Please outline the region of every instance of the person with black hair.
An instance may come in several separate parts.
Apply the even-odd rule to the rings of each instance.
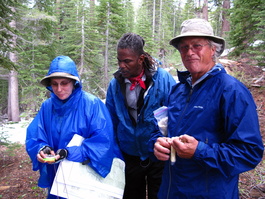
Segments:
[[[111,115],[114,128],[114,133],[124,157],[126,166],[125,173],[126,184],[124,194],[124,199],[146,199],[146,195],[151,199],[156,199],[158,190],[161,182],[162,171],[165,163],[158,161],[156,162],[151,160],[148,150],[148,141],[150,138],[150,134],[158,128],[153,121],[154,116],[153,111],[161,107],[164,103],[171,88],[175,83],[174,78],[166,71],[159,67],[160,63],[146,52],[144,50],[145,40],[140,36],[133,33],[126,33],[119,40],[117,46],[117,58],[119,67],[118,71],[114,73],[114,77],[111,81],[108,88],[106,100],[106,105]]]

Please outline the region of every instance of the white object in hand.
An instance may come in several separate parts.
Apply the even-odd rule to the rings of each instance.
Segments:
[[[175,165],[174,164],[176,161],[176,152],[173,146],[171,144],[171,152],[170,157],[171,165]]]
[[[168,117],[165,117],[161,119],[158,123],[159,128],[163,135],[166,136],[167,136],[167,129]]]

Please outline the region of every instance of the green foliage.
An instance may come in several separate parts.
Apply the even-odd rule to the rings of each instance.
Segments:
[[[130,1],[114,0],[100,0],[97,9],[97,30],[99,34],[99,39],[100,43],[97,47],[100,51],[101,61],[100,68],[96,68],[100,71],[97,71],[99,75],[97,79],[94,78],[93,81],[97,87],[101,98],[105,98],[105,91],[112,76],[113,71],[117,70],[116,51],[116,45],[119,38],[127,31],[131,31],[132,25],[126,25],[128,20],[128,22],[132,21],[132,18],[127,18],[132,16],[127,12],[129,11],[133,13],[133,9],[132,5]],[[125,10],[124,6],[127,6]]]
[[[53,42],[53,26],[57,21],[55,17],[50,15],[35,8],[27,8],[29,9],[24,9],[19,13],[22,17],[17,21],[17,30],[19,30],[21,37],[17,39],[17,44],[20,50],[18,52],[19,58],[17,67],[19,72],[18,77],[19,77],[20,97],[20,106],[22,111],[26,111],[34,113],[38,110],[42,102],[47,98],[46,93],[46,89],[42,87],[39,83],[40,79],[46,75],[50,62],[54,58],[55,50],[55,42]]]
[[[14,64],[9,60],[7,51],[8,52],[13,51],[12,35],[16,33],[16,31],[10,26],[10,22],[15,19],[15,10],[12,8],[18,7],[18,3],[17,0],[0,0],[0,44],[1,42],[0,51],[0,67],[10,69],[14,68]]]
[[[184,7],[183,14],[183,20],[194,18],[196,17],[196,13],[197,11],[194,0],[187,0],[187,1]]]
[[[254,42],[257,40],[265,41],[265,13],[264,9],[265,3],[263,0],[254,0],[250,1],[244,0],[234,0],[234,6],[231,10],[231,15],[230,19],[231,23],[231,30],[229,36],[229,41],[232,47],[236,47],[232,55],[238,56],[243,53],[248,53],[255,58],[256,58],[259,63],[259,65],[264,67],[265,65],[264,59],[265,55],[264,47],[264,43],[258,46],[253,46]]]
[[[146,44],[145,51],[162,61],[164,67],[171,65],[169,57],[174,53],[175,49],[169,45],[169,41],[176,35],[179,34],[179,26],[183,19],[182,14],[181,1],[169,0],[165,1],[155,0],[157,1],[149,0],[145,0],[140,8],[137,13],[136,19],[135,32],[140,35],[145,39]]]
[[[254,35],[254,41],[260,41],[256,44],[252,44],[250,49],[253,50],[250,54],[254,55],[256,60],[258,61],[258,65],[264,68],[265,68],[265,10],[264,8],[265,4],[263,0],[262,3],[263,4],[257,5],[257,8],[258,12],[255,12],[253,15],[257,22],[254,26],[256,28],[257,32],[258,33]]]
[[[8,88],[8,80],[6,75],[6,78],[0,79],[0,92],[1,90],[0,95],[0,109],[1,113],[4,113],[4,110],[8,109],[7,108],[7,104]],[[8,74],[8,70],[4,69],[1,69],[0,67],[0,74]]]
[[[145,45],[145,51],[150,53],[152,55],[154,52],[153,46],[152,29],[152,24],[150,20],[150,18],[152,18],[150,13],[146,14],[148,7],[147,5],[143,3],[143,4],[138,11],[138,14],[136,20],[136,27],[134,31],[137,34],[141,35],[144,39],[146,44]]]
[[[183,70],[179,53],[168,43],[172,38],[180,33],[180,25],[186,19],[196,17],[200,11],[196,0],[188,0],[184,3],[180,0],[142,0],[142,4],[136,11],[133,7],[132,0],[98,0],[97,2],[88,0],[62,0],[58,1],[50,0],[35,0],[31,1],[23,0],[18,5],[16,0],[8,1],[0,0],[1,31],[0,38],[2,45],[0,49],[0,66],[6,68],[16,67],[19,73],[20,101],[20,107],[34,114],[38,110],[41,103],[48,97],[46,89],[39,84],[40,79],[46,74],[52,59],[59,55],[68,55],[76,62],[84,90],[103,98],[105,94],[108,83],[117,69],[116,46],[118,40],[125,32],[134,32],[142,36],[146,41],[145,51],[162,61],[165,67],[171,67]],[[233,55],[239,55],[243,52],[252,54],[257,60],[260,66],[264,66],[264,42],[257,46],[249,45],[258,40],[265,41],[264,25],[265,21],[264,1],[260,0],[249,1],[245,0],[234,0],[230,14],[231,30],[228,40],[230,45],[236,48]],[[222,9],[223,0],[209,0],[209,20],[212,24],[216,35],[221,35]],[[11,32],[17,34],[17,48],[12,50],[17,52],[18,62],[15,66],[9,60],[6,52],[11,50],[8,36]],[[10,28],[9,23],[12,19],[16,20],[16,30]],[[16,7],[16,12],[12,13],[11,6]],[[0,86],[4,86],[4,81],[0,81]],[[4,100],[3,93],[0,100]]]
[[[210,13],[209,20],[210,21],[214,31],[214,34],[218,36],[222,36],[221,34],[222,31],[220,27],[222,27],[222,20],[223,20],[221,15],[219,14],[223,12],[223,8],[221,7],[217,7],[214,11]]]

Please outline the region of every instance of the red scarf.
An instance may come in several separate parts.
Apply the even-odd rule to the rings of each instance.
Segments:
[[[143,80],[142,81],[142,77],[144,74],[144,70],[140,73],[141,74],[135,77],[127,78],[131,81],[131,85],[130,90],[134,90],[137,85],[139,84],[141,88],[142,87],[144,89],[146,89],[146,86]]]

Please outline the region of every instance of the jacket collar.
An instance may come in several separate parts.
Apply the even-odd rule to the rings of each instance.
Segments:
[[[205,74],[198,80],[197,80],[195,84],[196,84],[204,80],[205,79],[211,78],[212,76],[216,76],[215,75],[220,73],[221,72],[225,72],[225,70],[223,66],[219,63],[214,66]],[[177,71],[178,75],[178,80],[179,78],[180,83],[184,83],[188,82],[191,86],[191,76],[189,71]]]
[[[146,78],[145,82],[148,89],[148,87],[151,81],[153,76],[156,72],[157,71],[157,67],[155,66],[154,65],[154,69],[151,69],[149,70],[145,68],[144,71],[144,75],[145,73]],[[118,79],[116,80],[120,83],[118,84],[125,85],[125,78],[123,77],[122,76],[120,72],[118,71],[120,70],[117,71],[113,74],[115,79]]]

